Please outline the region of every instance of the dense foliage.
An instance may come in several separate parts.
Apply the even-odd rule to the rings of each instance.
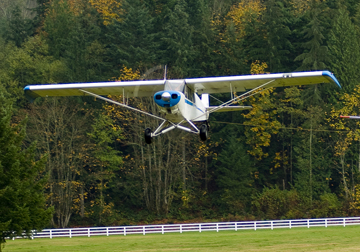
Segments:
[[[360,5],[349,0],[245,0],[97,0],[18,0],[0,2],[0,84],[15,102],[17,121],[28,115],[27,137],[23,142],[24,147],[36,140],[38,158],[47,155],[45,192],[48,206],[55,207],[50,227],[97,225],[108,225],[214,219],[231,220],[325,217],[360,214],[360,122],[340,120],[339,114],[358,115],[360,111],[359,65],[360,43]],[[26,101],[22,91],[25,85],[31,84],[140,79],[163,79],[166,64],[168,78],[253,74],[274,72],[314,70],[329,70],[335,74],[343,88],[330,85],[270,89],[243,102],[254,107],[250,111],[213,114],[210,121],[211,137],[206,143],[200,142],[197,136],[174,130],[155,139],[152,145],[145,145],[142,131],[147,127],[155,128],[159,124],[156,120],[87,97],[54,98],[38,99],[32,104]],[[148,111],[156,113],[156,107],[151,99],[129,99],[125,97],[110,97]],[[211,98],[214,105],[229,98],[231,94],[221,94]]]
[[[48,225],[52,212],[51,208],[46,209],[45,202],[45,198],[43,193],[46,182],[46,176],[39,177],[43,172],[45,158],[41,158],[39,161],[35,161],[35,143],[26,148],[21,147],[25,136],[25,121],[17,122],[15,121],[11,122],[13,112],[11,99],[5,98],[5,91],[1,87],[0,100],[0,201],[0,251],[1,251],[6,238],[17,236],[25,236],[30,238],[32,230],[37,229],[41,229]]]

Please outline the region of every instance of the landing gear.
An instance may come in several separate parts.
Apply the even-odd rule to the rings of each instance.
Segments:
[[[151,144],[152,141],[151,130],[150,128],[146,128],[144,133],[145,141],[147,144]]]
[[[209,129],[207,124],[202,124],[199,129],[200,133],[199,136],[200,134],[200,138],[202,141],[206,141],[208,137],[208,131]]]

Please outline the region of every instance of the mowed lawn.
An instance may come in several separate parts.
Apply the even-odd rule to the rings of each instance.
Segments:
[[[350,226],[344,227],[340,227],[323,227],[301,228],[267,230],[257,230],[221,231],[218,232],[210,231],[200,233],[196,232],[159,234],[141,235],[129,235],[125,236],[117,235],[107,237],[103,236],[92,237],[58,238],[49,239],[45,238],[30,240],[22,239],[7,241],[3,252],[18,251],[50,252],[67,251],[65,252],[80,251],[96,252],[103,251],[238,251],[242,250],[251,251],[317,251],[321,250],[334,251],[360,251],[360,226]]]

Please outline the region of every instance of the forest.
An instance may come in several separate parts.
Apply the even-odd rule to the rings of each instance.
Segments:
[[[14,154],[27,150],[22,162],[43,167],[31,176],[43,195],[48,215],[52,211],[50,222],[43,225],[49,228],[64,227],[126,225],[160,223],[307,218],[350,216],[360,215],[360,121],[340,119],[340,115],[360,115],[360,3],[354,0],[1,0],[0,5],[0,160],[0,175],[5,174],[2,159],[12,142],[1,131],[5,117],[16,132],[21,132],[20,146]],[[168,79],[255,74],[318,70],[329,70],[338,78],[342,88],[332,85],[318,85],[270,89],[248,99],[241,104],[254,106],[251,110],[213,114],[210,118],[210,138],[203,143],[197,135],[175,130],[154,139],[151,145],[146,144],[143,136],[145,127],[155,128],[159,122],[154,119],[90,97],[70,97],[38,98],[32,103],[26,100],[23,90],[26,85],[35,84],[163,79],[166,65]],[[157,108],[151,98],[132,98],[110,95],[111,99],[123,101],[135,107],[156,114]],[[215,105],[227,100],[233,94],[229,93],[211,96],[211,104]],[[3,192],[2,181],[0,185],[0,197]]]

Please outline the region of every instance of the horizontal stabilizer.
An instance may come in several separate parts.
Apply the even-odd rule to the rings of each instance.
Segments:
[[[251,106],[225,106],[220,108],[217,106],[211,106],[207,108],[206,107],[207,112],[214,110],[216,110],[212,112],[226,112],[235,111],[251,109],[253,107]]]

